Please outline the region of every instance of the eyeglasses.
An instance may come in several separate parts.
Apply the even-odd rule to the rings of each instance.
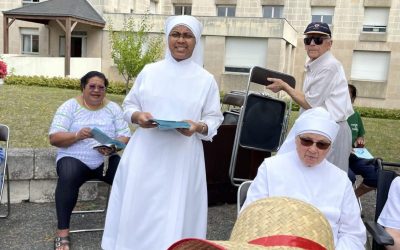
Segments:
[[[331,144],[332,143],[329,143],[321,141],[314,142],[314,141],[308,138],[300,137],[299,137],[301,145],[308,147],[311,147],[314,143],[319,150],[324,150],[328,149]]]
[[[304,44],[306,45],[310,45],[312,40],[314,40],[314,42],[316,45],[320,45],[322,44],[324,40],[329,39],[329,37],[311,37],[313,36],[304,38]]]
[[[170,38],[171,36],[172,38],[177,40],[182,37],[185,40],[190,40],[195,38],[193,34],[189,33],[181,33],[177,32],[173,32],[169,34]]]
[[[105,86],[101,86],[89,84],[88,86],[89,90],[94,91],[97,89],[99,92],[103,92],[107,89],[106,88]]]

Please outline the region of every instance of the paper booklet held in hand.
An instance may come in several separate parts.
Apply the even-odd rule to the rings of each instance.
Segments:
[[[354,148],[353,151],[354,149],[354,154],[359,158],[369,159],[373,159],[374,158],[370,152],[365,148]]]
[[[103,147],[111,149],[116,150],[116,151],[124,149],[127,146],[123,142],[113,139],[108,136],[98,128],[94,127],[91,131],[92,134],[94,139],[100,143],[100,144],[94,147],[94,149],[100,148]]]
[[[188,122],[182,121],[174,121],[155,119],[151,119],[150,121],[158,125],[156,126],[161,130],[165,130],[181,128],[186,128],[186,129],[190,128],[190,124]]]

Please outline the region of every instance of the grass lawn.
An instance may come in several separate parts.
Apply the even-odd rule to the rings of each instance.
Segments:
[[[79,95],[81,91],[52,88],[25,86],[4,85],[0,87],[0,122],[9,126],[11,131],[10,140],[10,147],[17,148],[43,148],[50,147],[47,134],[51,121],[56,110],[63,102],[72,97]],[[381,119],[363,118],[364,124],[366,131],[366,145],[369,150],[374,156],[383,158],[386,161],[400,162],[399,148],[396,143],[400,140],[400,120],[389,120]],[[125,96],[119,95],[107,95],[108,98],[120,104],[121,104]],[[297,113],[293,112],[291,117],[292,122],[297,116]]]

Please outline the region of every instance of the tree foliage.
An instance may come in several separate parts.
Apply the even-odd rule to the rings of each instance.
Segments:
[[[111,21],[109,25],[111,48],[111,56],[115,63],[120,74],[124,77],[126,84],[126,94],[128,91],[129,82],[137,76],[146,64],[157,61],[161,57],[163,49],[162,36],[148,33],[151,28],[149,23],[148,16],[146,13],[140,20],[132,16],[126,19],[124,23],[121,31],[114,31]]]

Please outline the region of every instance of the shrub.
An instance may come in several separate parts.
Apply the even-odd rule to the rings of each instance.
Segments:
[[[380,108],[364,107],[354,107],[354,109],[358,111],[362,117],[374,118],[387,119],[396,120],[400,120],[400,110],[398,109],[384,109]],[[297,103],[293,102],[292,103],[292,111],[299,111],[300,107]],[[225,93],[224,92],[220,92],[221,96],[221,102]]]
[[[384,109],[380,108],[362,107],[355,107],[355,111],[356,109],[360,114],[362,117],[375,118],[385,119],[400,120],[400,110],[396,109]]]
[[[68,89],[75,89],[80,90],[80,80],[75,78],[54,77],[34,76],[17,76],[13,75],[6,78],[5,80],[5,84],[12,85],[36,86],[47,87],[61,88]],[[114,94],[118,94],[122,95],[125,94],[125,84],[122,82],[114,81],[110,81],[107,89],[107,93]]]

